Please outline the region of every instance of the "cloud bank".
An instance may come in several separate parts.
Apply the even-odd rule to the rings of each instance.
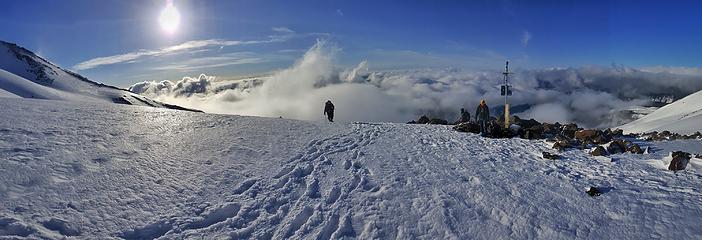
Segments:
[[[464,71],[452,69],[421,69],[397,71],[370,72],[366,61],[351,69],[340,69],[335,62],[340,51],[335,45],[319,40],[305,55],[289,68],[277,72],[269,76],[244,79],[221,79],[211,76],[186,77],[178,81],[149,81],[134,84],[129,90],[163,101],[215,113],[235,114],[315,120],[323,120],[322,108],[326,100],[332,100],[336,106],[336,118],[341,122],[362,121],[406,122],[423,114],[454,120],[458,119],[459,109],[463,107],[473,112],[480,99],[486,99],[489,105],[497,110],[503,103],[499,88],[501,77],[500,71]],[[587,127],[605,127],[616,126],[632,120],[626,113],[628,109],[648,104],[653,96],[683,97],[702,88],[702,75],[677,74],[666,71],[646,71],[620,66],[601,67],[597,66],[575,68],[560,68],[529,70],[516,70],[511,81],[514,86],[514,94],[510,100],[514,112],[523,117],[552,122],[576,122]]]

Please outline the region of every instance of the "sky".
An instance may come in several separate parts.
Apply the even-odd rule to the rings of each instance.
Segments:
[[[247,76],[265,74],[290,66],[320,39],[335,45],[339,50],[338,65],[352,67],[365,59],[369,67],[375,69],[435,68],[486,69],[501,69],[506,59],[516,68],[530,69],[595,65],[604,66],[615,64],[633,67],[701,67],[702,37],[702,4],[692,1],[500,1],[451,1],[313,0],[299,1],[247,0],[198,1],[192,0],[65,0],[36,0],[32,1],[3,1],[0,11],[0,40],[16,43],[63,67],[77,72],[93,80],[123,87],[142,81],[172,79],[203,74],[222,76]],[[178,10],[179,20],[177,25],[173,17],[160,21],[162,13],[169,6]],[[176,26],[169,31],[163,24]]]

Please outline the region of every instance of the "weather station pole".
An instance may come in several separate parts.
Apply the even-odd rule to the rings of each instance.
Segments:
[[[512,95],[511,87],[508,83],[508,75],[512,73],[510,73],[508,67],[509,63],[510,62],[506,61],[505,70],[503,73],[504,77],[504,83],[501,87],[501,95],[503,95],[505,100],[504,106],[505,108],[504,113],[505,125],[504,125],[507,130],[510,126],[510,110],[508,100],[508,96]]]

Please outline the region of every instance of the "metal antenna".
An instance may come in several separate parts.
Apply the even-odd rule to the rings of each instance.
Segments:
[[[505,70],[503,73],[504,77],[504,83],[502,87],[501,88],[501,93],[505,98],[505,104],[504,102],[505,109],[504,113],[505,123],[505,128],[508,129],[510,125],[510,110],[508,100],[508,96],[512,94],[511,90],[511,86],[508,83],[508,75],[511,74],[508,67],[509,63],[510,62],[506,61]]]

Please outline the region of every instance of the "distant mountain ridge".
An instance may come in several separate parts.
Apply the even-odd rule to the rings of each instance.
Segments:
[[[199,111],[161,102],[133,93],[128,90],[96,82],[69,70],[63,69],[45,59],[18,45],[0,40],[0,89],[20,97],[53,100],[76,101],[87,101],[91,102],[98,101],[132,105],[156,107],[192,111]]]

